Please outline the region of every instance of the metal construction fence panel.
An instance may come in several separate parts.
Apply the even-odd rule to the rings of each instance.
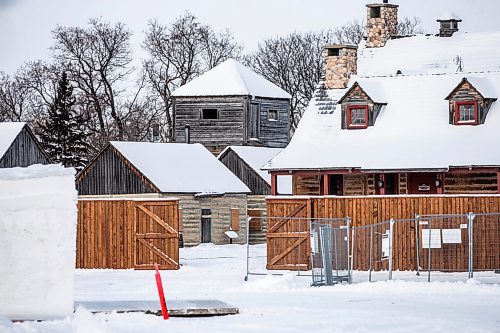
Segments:
[[[339,218],[341,219],[323,220],[312,220],[310,227],[311,260],[312,266],[312,284],[316,286],[327,285],[331,285],[342,282],[349,282],[351,278],[350,259],[349,255],[350,251],[350,218]]]
[[[312,275],[312,285],[331,285],[342,282],[356,282],[398,279],[417,281],[430,281],[435,278],[442,280],[461,280],[473,277],[487,282],[498,281],[497,277],[483,271],[500,271],[500,213],[469,213],[452,215],[417,215],[412,219],[393,219],[372,224],[353,227],[350,218],[332,218],[282,217],[276,218],[268,217],[271,227],[267,235],[267,244],[259,247],[248,247],[247,256],[247,276],[255,274],[282,274],[288,271],[297,271],[297,275]]]

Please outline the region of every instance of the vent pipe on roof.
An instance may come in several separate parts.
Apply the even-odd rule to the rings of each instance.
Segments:
[[[185,143],[190,144],[190,125],[185,125]]]

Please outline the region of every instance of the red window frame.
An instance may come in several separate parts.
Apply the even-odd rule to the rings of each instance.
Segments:
[[[364,129],[368,127],[368,105],[348,105],[347,108],[346,120],[347,128],[350,129]],[[365,123],[363,124],[352,124],[351,121],[352,120],[351,113],[353,109],[364,109],[365,111]]]
[[[455,103],[455,107],[454,124],[457,125],[478,125],[479,121],[478,116],[478,102],[476,101],[456,101]],[[460,121],[460,112],[459,107],[463,105],[472,105],[474,108],[474,122],[470,121]]]

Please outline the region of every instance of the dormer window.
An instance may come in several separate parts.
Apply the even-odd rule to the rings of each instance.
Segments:
[[[368,105],[350,105],[347,109],[347,128],[352,129],[359,129],[368,127]]]
[[[456,110],[455,117],[455,125],[478,125],[478,105],[477,101],[457,101],[455,109]]]

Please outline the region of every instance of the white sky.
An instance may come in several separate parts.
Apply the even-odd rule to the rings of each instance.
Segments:
[[[237,40],[245,44],[245,51],[253,50],[259,41],[269,37],[286,34],[295,31],[306,31],[334,27],[353,19],[363,19],[365,15],[364,5],[373,1],[360,0],[168,0],[0,0],[0,71],[11,73],[25,61],[47,58],[49,52],[48,48],[52,45],[51,30],[57,25],[73,25],[84,26],[90,17],[100,17],[111,22],[122,21],[134,32],[132,43],[139,50],[148,19],[156,18],[166,25],[188,10],[198,17],[201,22],[211,25],[218,30],[230,29]],[[436,33],[438,28],[436,20],[443,12],[451,10],[463,19],[459,30],[468,32],[485,31],[500,31],[500,22],[498,15],[500,8],[500,0],[390,0],[400,6],[400,16],[417,16],[422,18],[424,27],[428,33]]]

